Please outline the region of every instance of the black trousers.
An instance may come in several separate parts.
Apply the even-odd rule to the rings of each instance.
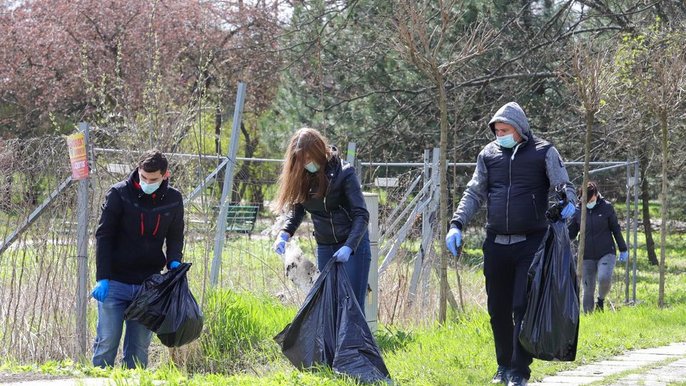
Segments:
[[[544,236],[545,232],[528,234],[526,240],[518,243],[508,245],[498,244],[494,242],[495,235],[489,233],[483,245],[484,261],[484,272],[488,302],[488,310],[495,343],[496,356],[498,365],[508,367],[512,374],[520,375],[528,379],[530,374],[531,355],[523,349],[518,339],[522,321],[527,305],[527,274],[534,256]]]

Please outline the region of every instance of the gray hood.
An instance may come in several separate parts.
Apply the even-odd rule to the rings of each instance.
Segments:
[[[522,108],[515,102],[509,102],[501,107],[495,114],[488,124],[495,135],[495,128],[494,124],[497,122],[507,123],[513,126],[524,141],[528,141],[531,137],[530,127],[526,116]]]

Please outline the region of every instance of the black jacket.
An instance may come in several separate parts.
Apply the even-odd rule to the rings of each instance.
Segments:
[[[314,234],[316,242],[321,245],[334,245],[343,243],[355,251],[361,239],[367,231],[369,217],[359,181],[352,166],[334,154],[325,167],[326,176],[329,182],[324,198],[312,197],[303,203],[293,205],[289,213],[283,230],[293,235],[301,223],[306,211],[310,213],[314,227]]]
[[[596,206],[592,209],[587,209],[586,228],[585,232],[586,236],[584,251],[584,260],[598,260],[608,254],[616,254],[615,240],[620,251],[628,251],[627,246],[623,238],[620,225],[619,225],[616,214],[612,205],[600,197],[598,197]],[[581,211],[578,207],[576,212],[568,227],[570,239],[575,239],[580,231]]]
[[[151,195],[144,194],[140,188],[138,172],[136,169],[127,179],[112,186],[108,192],[102,207],[102,213],[96,233],[96,280],[109,279],[131,284],[140,284],[151,275],[160,272],[167,262],[174,260],[181,261],[184,241],[184,211],[181,193],[168,185],[168,181],[164,180],[159,189]],[[166,239],[166,255],[162,251]]]
[[[535,136],[531,130],[525,113],[517,103],[510,102],[500,108],[488,124],[495,135],[496,123],[507,123],[513,127],[522,140],[513,148],[507,148],[499,145],[497,139],[486,145],[478,155],[476,169],[451,220],[451,227],[463,228],[477,212],[484,202],[487,206],[487,237],[494,235],[532,234],[546,231],[548,224],[545,215],[548,205],[549,188],[565,184],[567,198],[572,202],[576,202],[576,195],[563,162],[556,148],[550,143]]]

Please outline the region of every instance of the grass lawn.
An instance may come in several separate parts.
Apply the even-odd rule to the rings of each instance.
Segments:
[[[0,368],[0,372],[29,371],[80,376],[107,376],[124,384],[133,378],[143,385],[151,384],[155,380],[164,380],[173,385],[354,385],[355,381],[323,369],[296,371],[283,356],[272,339],[291,319],[296,310],[294,306],[284,306],[268,294],[249,290],[254,283],[243,278],[237,291],[208,291],[204,299],[206,330],[200,341],[185,349],[183,359],[177,360],[178,366],[171,365],[169,360],[155,364],[152,369],[131,371],[119,369],[101,370],[85,365],[67,362],[49,362],[38,365],[19,365],[8,360]],[[657,308],[658,268],[649,264],[641,247],[643,240],[639,237],[639,257],[637,269],[637,305],[624,304],[624,266],[618,266],[606,311],[582,315],[577,360],[571,363],[535,361],[532,367],[532,380],[540,379],[545,375],[612,356],[627,350],[664,345],[671,342],[686,341],[686,283],[682,275],[686,269],[686,236],[672,234],[667,251],[666,308]],[[397,385],[467,385],[488,383],[496,367],[492,335],[487,314],[482,303],[484,297],[468,296],[470,300],[465,313],[451,313],[449,322],[441,326],[430,322],[382,324],[376,336],[387,366]],[[483,280],[478,259],[470,259],[470,265],[462,269],[462,282],[468,291],[482,288]],[[267,264],[261,259],[244,259],[243,267],[252,266],[261,271],[267,265],[278,267],[278,259]],[[227,281],[242,280],[228,271],[223,272]],[[455,283],[455,272],[451,270],[450,282]],[[268,244],[265,239],[257,243]]]

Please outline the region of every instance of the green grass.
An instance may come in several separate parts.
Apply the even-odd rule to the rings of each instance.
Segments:
[[[236,353],[253,364],[232,375],[188,372],[167,364],[152,370],[127,371],[120,369],[102,370],[67,362],[51,362],[38,366],[5,365],[2,371],[38,371],[53,374],[83,376],[107,376],[117,380],[138,379],[142,385],[156,380],[166,380],[169,384],[210,385],[355,385],[353,380],[334,374],[329,370],[295,371],[282,356],[277,355],[276,346],[270,340],[273,332],[282,328],[281,324],[289,319],[293,311],[274,304],[261,305],[264,299],[225,293],[216,298],[216,305],[224,309],[233,307],[242,308],[240,312],[229,310],[218,319],[208,313],[208,325],[227,323],[221,332],[209,329],[204,338],[211,342],[203,355],[214,357],[215,353],[227,356],[218,358],[217,364],[237,360]],[[438,325],[414,328],[384,327],[377,334],[377,340],[392,377],[398,385],[466,385],[487,383],[495,369],[493,342],[487,315],[483,311],[473,310],[456,318],[444,326]],[[670,342],[686,340],[686,304],[660,310],[648,304],[635,307],[623,307],[616,312],[605,312],[582,316],[577,361],[572,363],[534,361],[532,368],[534,380],[548,374],[612,356],[627,350],[663,345]],[[269,360],[259,362],[259,355]]]
[[[283,305],[275,300],[274,293],[284,286],[282,261],[271,250],[271,239],[242,237],[227,239],[220,278],[223,288],[233,288],[236,292],[223,290],[204,293],[204,308],[207,329],[201,339],[187,348],[187,358],[177,368],[164,359],[149,370],[95,369],[89,366],[67,362],[48,362],[38,365],[21,366],[6,359],[0,371],[27,371],[76,376],[109,376],[122,385],[133,378],[141,384],[151,384],[156,380],[164,380],[173,385],[351,385],[355,382],[325,369],[298,371],[285,359],[272,339],[293,317],[296,307]],[[479,243],[472,236],[466,245],[461,273],[463,284],[467,292],[468,310],[465,314],[451,314],[450,322],[443,326],[420,321],[413,325],[380,326],[377,339],[388,368],[397,385],[452,385],[483,384],[489,381],[496,367],[492,334],[483,302],[483,283]],[[670,235],[667,247],[666,308],[657,309],[658,267],[649,264],[646,257],[644,236],[639,234],[637,306],[624,305],[624,266],[616,266],[612,292],[607,298],[617,309],[582,316],[577,360],[572,363],[534,361],[532,368],[533,380],[567,369],[613,356],[627,350],[664,345],[671,342],[686,341],[686,282],[682,279],[686,268],[686,235]],[[186,250],[186,259],[195,262],[190,274],[190,282],[197,297],[212,257],[200,243],[190,243]],[[452,267],[449,271],[449,282],[453,285],[457,281]],[[308,253],[312,253],[312,245],[304,241],[300,244]],[[410,241],[404,248],[414,251],[417,247],[416,241]],[[94,316],[92,307],[89,313],[89,324],[94,325]]]
[[[265,366],[279,358],[278,345],[271,339],[290,322],[295,314],[296,309],[283,307],[272,298],[251,296],[247,294],[239,295],[227,290],[210,291],[204,310],[205,322],[203,334],[199,343],[200,348],[191,356],[187,365],[190,370],[218,373],[235,373],[247,368]]]

